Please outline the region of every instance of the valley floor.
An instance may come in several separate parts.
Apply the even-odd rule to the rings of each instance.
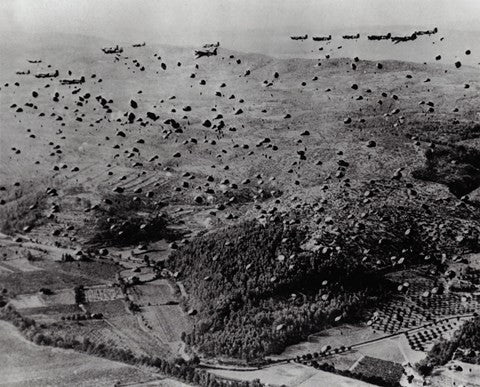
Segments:
[[[44,386],[48,385],[63,386],[69,385],[82,386],[96,386],[129,385],[155,382],[155,386],[175,387],[186,386],[185,384],[163,377],[151,370],[143,369],[73,351],[49,347],[39,346],[27,340],[19,333],[17,329],[7,322],[0,321],[0,357],[1,371],[0,386]]]

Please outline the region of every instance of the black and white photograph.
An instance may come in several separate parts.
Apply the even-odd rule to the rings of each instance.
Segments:
[[[480,0],[0,0],[0,387],[422,387],[480,387]]]

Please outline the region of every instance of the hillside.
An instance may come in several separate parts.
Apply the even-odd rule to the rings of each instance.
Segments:
[[[369,184],[361,189],[351,188],[323,196],[313,203],[305,203],[291,211],[269,211],[260,217],[260,222],[246,222],[217,231],[196,239],[173,254],[171,264],[192,294],[189,303],[200,310],[200,323],[186,342],[198,345],[201,351],[213,355],[237,356],[248,359],[281,352],[287,345],[304,340],[311,334],[325,327],[348,321],[352,322],[366,320],[371,310],[397,293],[397,280],[391,281],[384,274],[405,271],[429,263],[434,272],[441,276],[446,269],[445,258],[478,251],[478,209],[458,207],[451,200],[435,200],[431,194],[420,187],[415,191],[401,183],[382,181]]]
[[[218,48],[218,55],[195,59],[193,49],[159,45],[132,46],[132,42],[108,42],[99,39],[66,35],[48,39],[21,38],[2,42],[0,81],[0,222],[1,240],[0,282],[9,302],[45,325],[45,332],[65,339],[82,335],[96,341],[95,331],[108,344],[139,355],[189,359],[197,355],[205,362],[228,358],[257,363],[320,331],[346,323],[376,322],[380,307],[391,310],[402,296],[418,299],[423,291],[402,285],[423,281],[438,290],[448,288],[450,267],[466,254],[478,253],[480,168],[479,68],[447,62],[425,64],[392,60],[367,61],[360,58],[331,57],[282,59]],[[383,329],[412,329],[403,318],[393,324],[387,315]],[[455,303],[458,293],[438,291],[439,304]],[[477,307],[475,296],[471,296],[458,314],[465,316]],[[104,54],[101,47],[122,45],[122,53]],[[422,310],[421,322],[437,320]],[[445,306],[440,317],[455,315]],[[101,319],[77,317],[104,313]]]
[[[72,47],[44,49],[41,64],[30,65],[25,59],[40,57],[34,53],[23,58],[23,67],[16,61],[2,67],[2,75],[9,78],[9,86],[2,86],[2,180],[7,191],[1,195],[7,209],[10,202],[34,185],[81,192],[82,208],[100,203],[101,197],[117,186],[133,193],[135,187],[153,191],[166,201],[195,205],[195,196],[202,196],[204,204],[216,204],[237,194],[232,185],[242,187],[242,195],[253,197],[262,180],[266,191],[273,190],[304,195],[321,188],[325,179],[337,173],[339,159],[350,164],[345,178],[354,181],[388,178],[399,168],[404,168],[406,176],[422,163],[422,146],[414,146],[411,135],[425,141],[456,141],[477,137],[475,102],[478,95],[477,71],[466,67],[431,66],[385,61],[380,71],[374,63],[347,59],[319,60],[279,60],[257,55],[246,55],[222,50],[220,56],[194,61],[191,50],[160,47],[129,48],[120,61],[102,53],[99,45],[79,43],[79,47]],[[31,67],[32,73],[50,70],[61,69],[61,78],[86,76],[86,82],[80,87],[58,85],[58,79],[44,80],[13,73]],[[20,172],[23,177],[21,186],[12,186]],[[124,115],[135,114],[132,124]],[[129,103],[132,99],[138,104],[134,110]],[[376,147],[367,146],[369,141],[375,141]],[[203,125],[207,119],[212,124],[208,127]],[[225,222],[217,217],[213,222]]]

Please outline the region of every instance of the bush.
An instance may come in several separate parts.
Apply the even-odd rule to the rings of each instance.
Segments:
[[[433,371],[434,367],[443,365],[450,361],[459,348],[468,349],[467,353],[471,351],[480,351],[480,317],[476,316],[475,318],[469,321],[465,322],[463,326],[457,331],[451,340],[443,340],[435,344],[428,353],[426,358],[417,364],[417,368],[422,375],[428,375]],[[480,360],[479,357],[462,356],[461,360],[476,364],[480,364]]]
[[[413,177],[422,180],[440,183],[446,185],[453,194],[460,197],[474,190],[480,186],[480,150],[463,146],[451,145],[446,146],[439,146],[432,149],[428,149],[426,153],[426,166],[412,172]]]
[[[114,197],[106,197],[112,204],[105,209],[97,210],[97,216],[92,220],[93,224],[88,227],[91,228],[89,240],[89,244],[96,245],[122,246],[135,244],[154,240],[174,238],[176,236],[174,232],[167,227],[169,222],[168,217],[160,211],[161,205],[147,199],[136,203],[130,195],[118,195]]]
[[[17,198],[7,205],[3,206],[0,206],[0,230],[4,233],[9,234],[13,234],[17,232],[22,232],[25,227],[33,228],[42,224],[46,221],[46,217],[42,216],[42,212],[46,205],[46,194],[39,192],[34,192]]]

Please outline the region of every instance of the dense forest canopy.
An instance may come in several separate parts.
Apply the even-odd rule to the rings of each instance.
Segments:
[[[462,209],[446,203],[432,203],[415,208],[398,201],[395,206],[388,197],[375,197],[375,201],[365,202],[364,195],[357,195],[356,202],[349,197],[349,207],[340,199],[327,212],[321,212],[322,221],[318,222],[318,214],[308,209],[300,209],[288,212],[272,211],[272,215],[258,220],[246,221],[196,238],[173,253],[169,262],[171,269],[185,285],[189,294],[188,307],[198,312],[198,323],[193,333],[185,336],[186,343],[194,346],[207,355],[224,355],[251,360],[282,351],[287,346],[305,339],[308,335],[340,322],[363,320],[373,305],[377,306],[395,287],[385,278],[385,274],[427,262],[442,270],[442,254],[472,250],[468,236],[455,239],[452,229],[441,226],[445,221],[444,215],[447,211],[461,213]],[[315,232],[316,244],[310,242]],[[375,188],[370,191],[376,196]]]

